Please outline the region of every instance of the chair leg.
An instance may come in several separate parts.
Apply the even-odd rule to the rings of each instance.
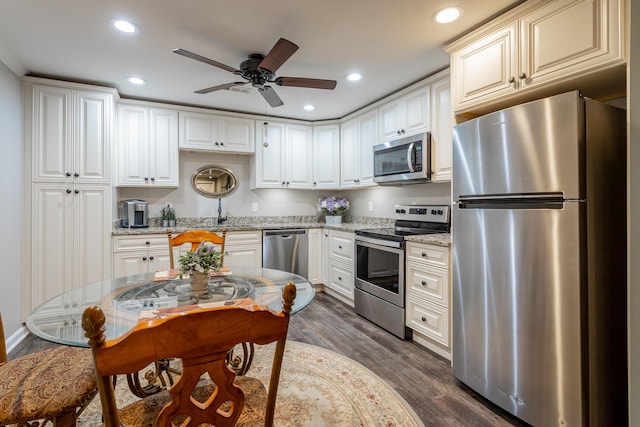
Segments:
[[[75,427],[78,415],[75,408],[72,408],[62,413],[57,415],[53,420],[53,427]]]

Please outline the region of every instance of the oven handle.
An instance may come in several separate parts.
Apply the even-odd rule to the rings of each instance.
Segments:
[[[405,242],[401,242],[371,238],[364,236],[357,235],[355,239],[356,243],[361,242],[367,243],[375,245],[388,247],[392,248],[403,249],[404,243]]]

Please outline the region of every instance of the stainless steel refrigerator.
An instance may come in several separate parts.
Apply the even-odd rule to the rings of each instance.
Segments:
[[[580,97],[578,92],[570,92],[482,116],[454,126],[453,191],[453,372],[461,382],[522,420],[536,426],[622,426],[627,424],[626,288],[626,130],[625,111]]]

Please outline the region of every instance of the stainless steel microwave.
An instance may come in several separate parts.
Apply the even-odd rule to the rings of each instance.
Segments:
[[[431,180],[431,136],[429,132],[419,134],[380,144],[373,147],[374,167],[374,181],[381,185],[401,185],[428,182]]]

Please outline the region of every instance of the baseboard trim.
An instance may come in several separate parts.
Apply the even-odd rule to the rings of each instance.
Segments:
[[[26,327],[23,324],[19,329],[8,338],[5,343],[7,352],[7,354],[11,353],[11,352],[23,339],[27,337],[28,333],[29,333]]]

